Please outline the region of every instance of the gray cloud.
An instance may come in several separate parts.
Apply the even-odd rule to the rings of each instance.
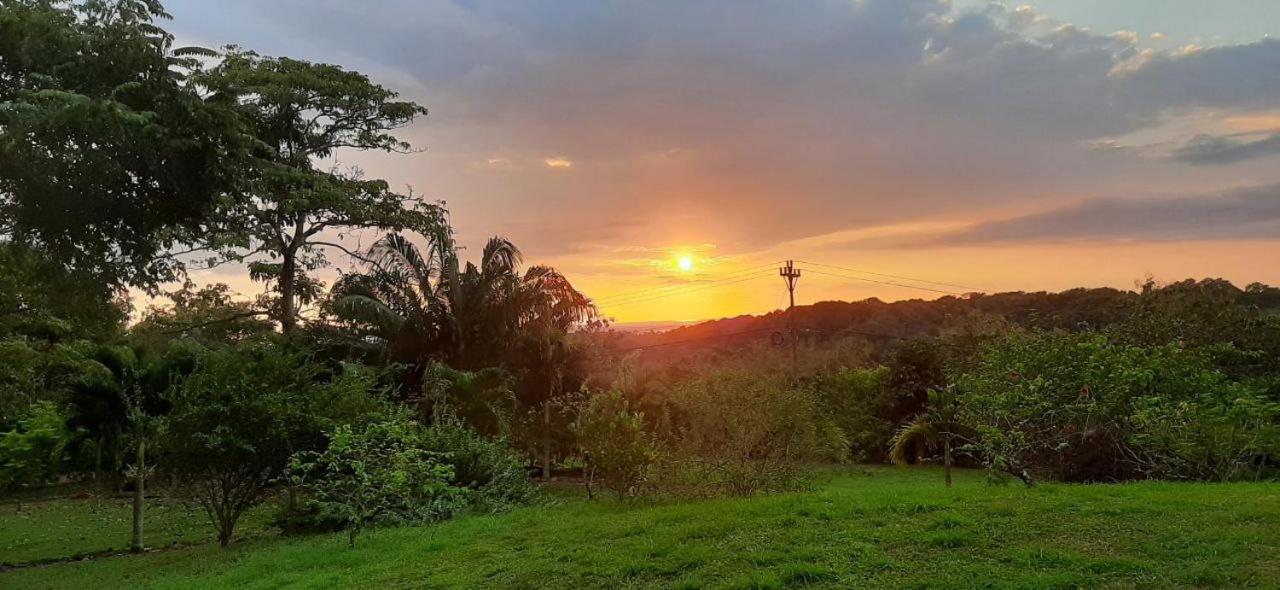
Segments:
[[[1208,165],[1227,164],[1280,154],[1280,133],[1272,133],[1261,139],[1250,141],[1243,141],[1230,137],[1203,135],[1197,136],[1172,154],[1173,159],[1194,164]]]
[[[1179,53],[1156,53],[1141,66],[1122,78],[1126,89],[1137,101],[1167,107],[1203,107],[1261,109],[1275,108],[1280,102],[1280,39],[1265,38],[1251,44],[1205,48]]]
[[[1099,194],[1152,194],[1222,182],[1211,167],[1147,159],[1123,151],[1091,152],[1087,141],[1151,127],[1184,108],[1280,109],[1280,42],[1267,41],[1182,54],[1142,52],[1133,37],[1038,25],[1034,15],[995,8],[957,12],[944,0],[801,0],[746,3],[718,0],[632,2],[488,0],[383,0],[357,3],[344,0],[170,0],[176,28],[195,38],[241,43],[262,51],[340,63],[369,72],[432,108],[432,116],[409,133],[432,150],[416,161],[361,160],[367,171],[449,201],[463,234],[507,231],[532,254],[575,252],[601,244],[706,241],[746,249],[841,229],[1028,206]],[[494,157],[520,163],[561,156],[573,162],[572,170],[549,171],[545,166],[474,167]]]
[[[1225,191],[1219,194],[1200,194],[1148,199],[1096,199],[1044,213],[979,224],[971,228],[935,239],[930,243],[949,245],[1088,240],[1147,241],[1183,241],[1280,238],[1280,184]]]

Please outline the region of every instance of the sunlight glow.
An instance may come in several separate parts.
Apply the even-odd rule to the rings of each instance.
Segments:
[[[677,266],[681,271],[686,272],[692,271],[694,264],[693,258],[690,256],[680,256],[676,262]]]

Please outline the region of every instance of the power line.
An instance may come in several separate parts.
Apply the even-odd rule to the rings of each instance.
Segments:
[[[653,301],[679,295],[684,295],[708,289],[727,286],[743,282],[772,276],[772,272],[765,271],[752,275],[716,284],[702,284],[691,286],[692,288],[680,291],[664,293],[649,297],[645,297],[619,302],[606,303],[605,306],[611,307],[615,307]]]
[[[797,261],[801,263],[851,272],[918,282],[922,283],[966,289],[973,291],[983,291],[983,289],[966,285],[928,280],[899,275],[862,270],[845,267],[802,260]]]
[[[889,280],[880,280],[864,278],[864,276],[854,276],[831,273],[825,273],[821,270],[808,269],[811,273],[829,276],[834,276],[838,279],[860,280],[863,282],[880,284],[911,289],[919,289],[919,291],[927,291],[935,293],[950,294],[950,296],[963,296],[964,293],[952,291],[945,291],[945,289],[936,289],[929,287],[921,287],[917,285],[902,283],[894,283]]]
[[[617,294],[594,299],[597,304],[608,302],[615,302],[640,297],[645,297],[649,295],[680,290],[707,284],[707,280],[699,283],[690,283],[643,289],[628,293]],[[767,264],[726,273],[710,280],[709,282],[717,282],[754,272],[773,267],[776,263],[772,262]]]

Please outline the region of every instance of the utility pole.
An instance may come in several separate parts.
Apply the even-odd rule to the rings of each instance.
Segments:
[[[792,377],[794,378],[797,374],[798,357],[797,348],[797,338],[794,307],[795,301],[794,293],[796,285],[801,275],[800,269],[795,268],[792,260],[787,260],[784,267],[780,267],[779,272],[781,277],[783,277],[789,292],[789,297],[788,318],[791,343],[792,365]]]

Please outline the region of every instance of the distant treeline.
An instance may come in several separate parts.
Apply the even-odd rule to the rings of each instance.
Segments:
[[[943,297],[935,300],[914,299],[887,303],[875,298],[858,301],[823,301],[794,308],[798,337],[802,344],[816,346],[852,338],[865,340],[882,349],[903,341],[944,335],[950,332],[972,329],[974,324],[993,320],[1024,328],[1077,330],[1109,327],[1129,320],[1135,315],[1160,311],[1172,314],[1207,313],[1228,308],[1265,315],[1280,311],[1280,288],[1254,282],[1241,289],[1225,279],[1186,280],[1162,284],[1149,279],[1134,290],[1107,288],[1079,288],[1058,292],[1012,292]],[[778,310],[762,315],[747,315],[710,321],[658,333],[614,334],[614,344],[618,349],[642,351],[644,359],[655,362],[684,358],[692,351],[710,351],[752,344],[784,345],[789,334],[786,310]]]

